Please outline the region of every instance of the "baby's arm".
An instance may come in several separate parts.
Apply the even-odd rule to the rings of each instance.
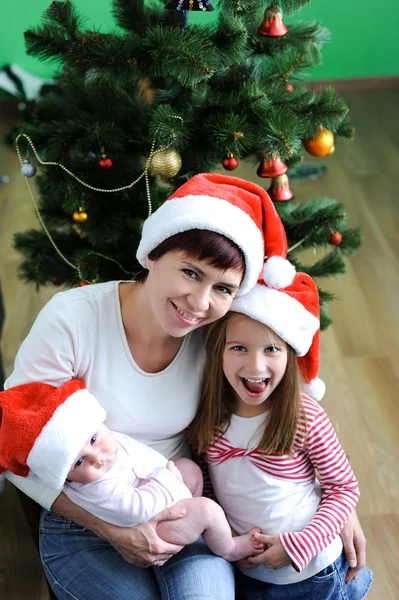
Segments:
[[[264,554],[249,560],[256,564],[266,562],[268,567],[277,568],[285,562],[282,547],[297,571],[301,571],[313,557],[331,543],[339,534],[356,504],[359,497],[358,483],[351,468],[330,421],[324,411],[320,411],[311,424],[307,435],[306,442],[307,451],[314,468],[318,470],[323,494],[317,510],[312,520],[302,531],[296,532],[281,533],[276,540],[274,536],[255,535],[259,540],[271,545]]]

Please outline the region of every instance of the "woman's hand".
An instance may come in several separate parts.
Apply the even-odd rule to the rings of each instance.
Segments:
[[[354,509],[351,515],[340,534],[344,547],[345,554],[349,567],[344,583],[348,584],[351,580],[356,578],[357,574],[366,563],[366,540],[356,512]]]
[[[136,566],[143,568],[147,568],[153,566],[161,566],[167,562],[171,557],[182,549],[182,546],[171,544],[161,539],[156,532],[156,526],[159,521],[172,520],[176,520],[185,516],[186,510],[181,507],[172,506],[166,509],[144,524],[136,526],[132,528],[122,528],[111,526],[106,538],[123,558],[128,562]]]

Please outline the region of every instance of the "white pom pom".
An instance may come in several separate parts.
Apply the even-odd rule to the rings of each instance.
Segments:
[[[268,286],[273,288],[282,289],[290,285],[294,279],[296,271],[294,266],[287,260],[279,256],[271,256],[266,262],[263,268],[263,279]]]
[[[325,393],[326,389],[325,383],[319,378],[315,378],[315,379],[308,383],[303,385],[305,393],[309,394],[313,398],[318,401],[321,401]]]
[[[5,478],[4,476],[0,474],[0,493],[4,490],[5,484]]]

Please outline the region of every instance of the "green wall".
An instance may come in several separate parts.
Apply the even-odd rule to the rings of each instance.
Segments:
[[[332,39],[323,49],[324,63],[312,71],[312,79],[329,79],[399,75],[399,3],[395,0],[362,0],[314,0],[300,12],[300,19],[317,19],[331,31]],[[16,63],[33,74],[44,77],[49,77],[56,72],[56,66],[48,62],[43,63],[25,55],[23,33],[25,29],[37,25],[43,12],[50,4],[52,0],[3,0],[4,4],[0,24],[0,67],[9,63]],[[108,31],[115,27],[113,21],[111,11],[111,0],[74,0],[80,11],[86,18],[86,27],[94,27],[102,31]],[[213,17],[214,13],[206,15],[196,13],[195,22]]]

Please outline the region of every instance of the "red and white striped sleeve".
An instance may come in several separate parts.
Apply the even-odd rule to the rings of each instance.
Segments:
[[[360,495],[357,481],[330,421],[324,410],[319,407],[318,414],[312,418],[307,432],[306,445],[306,451],[315,469],[319,472],[320,482],[322,490],[322,498],[316,513],[308,525],[301,532],[280,533],[280,539],[285,549],[292,559],[294,568],[300,572],[314,556],[331,543],[339,534],[357,503]]]

